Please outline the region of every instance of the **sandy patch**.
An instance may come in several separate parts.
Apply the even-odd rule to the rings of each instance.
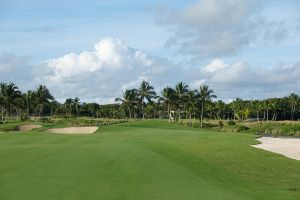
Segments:
[[[21,125],[16,128],[18,131],[29,131],[37,128],[41,128],[43,126],[39,125]]]
[[[90,134],[95,132],[98,128],[99,127],[93,126],[91,127],[74,127],[62,128],[58,128],[48,129],[48,132],[53,133],[70,134]]]
[[[266,137],[262,137],[257,139],[257,140],[262,143],[257,145],[252,145],[253,147],[262,149],[276,153],[281,154],[285,156],[293,159],[300,160],[300,138],[280,138]]]

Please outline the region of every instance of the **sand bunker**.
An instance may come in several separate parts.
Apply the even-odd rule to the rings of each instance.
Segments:
[[[48,129],[48,132],[53,133],[70,134],[90,134],[95,132],[98,128],[99,127],[93,126],[91,127],[76,127],[62,128],[58,128]]]
[[[266,137],[262,137],[257,139],[257,140],[262,143],[257,145],[252,145],[253,147],[262,149],[276,153],[278,153],[290,158],[298,160],[300,160],[300,139],[296,138],[280,138]]]
[[[17,127],[16,130],[21,131],[29,131],[33,129],[39,128],[43,127],[40,125],[21,125]]]

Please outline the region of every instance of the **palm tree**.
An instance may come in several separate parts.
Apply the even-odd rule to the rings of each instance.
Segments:
[[[32,103],[33,99],[33,92],[30,90],[28,90],[27,93],[24,93],[26,96],[25,100],[26,98],[26,105],[27,115],[29,118],[30,112],[30,104]]]
[[[238,120],[242,118],[242,114],[241,113],[243,112],[245,105],[244,101],[242,99],[238,98],[236,98],[232,103],[231,101],[230,106],[233,111],[233,119],[234,121],[237,117]]]
[[[177,95],[178,99],[178,109],[179,113],[178,111],[179,121],[181,118],[181,109],[184,105],[184,103],[188,90],[188,85],[184,84],[186,83],[180,82],[175,86],[175,94]]]
[[[226,105],[222,100],[218,100],[215,105],[217,112],[217,118],[220,120],[224,114],[226,109]]]
[[[21,96],[15,99],[15,104],[13,106],[16,112],[17,119],[19,119],[19,117],[22,118],[22,110],[25,109],[26,109],[26,97],[25,99],[23,95],[21,95]],[[23,118],[26,119],[27,119],[27,117]]]
[[[2,83],[0,85],[0,99],[1,113],[1,120],[3,124],[4,122],[4,111],[5,107],[4,100],[4,96],[2,95],[3,93],[2,92],[4,89],[5,85],[6,84]]]
[[[6,83],[1,83],[1,93],[0,95],[2,99],[4,107],[6,106],[6,108],[8,111],[9,116],[11,117],[11,114],[13,107],[17,105],[17,99],[21,97],[21,92],[17,86],[13,83],[5,84]]]
[[[153,86],[151,86],[148,82],[144,81],[142,81],[140,88],[136,90],[136,92],[139,97],[141,105],[143,119],[145,118],[144,113],[144,101],[146,98],[148,102],[151,102],[151,99],[156,97],[156,94],[154,90]]]
[[[276,98],[272,99],[271,100],[270,108],[273,112],[272,121],[276,121],[277,117],[277,112],[279,105],[279,100]]]
[[[260,101],[256,100],[255,100],[251,102],[251,106],[253,111],[256,112],[256,116],[258,123],[260,120],[259,116],[260,114],[261,109],[262,111],[263,105]]]
[[[263,100],[264,115],[264,119],[266,119],[266,121],[269,121],[269,111],[271,107],[270,100],[271,99],[265,99],[267,100]]]
[[[43,108],[45,105],[47,103],[52,100],[54,100],[53,96],[51,95],[49,91],[46,87],[46,86],[41,85],[39,86],[38,87],[34,93],[34,98],[36,102],[39,109],[39,117],[40,117],[43,110]]]
[[[191,127],[192,123],[192,114],[194,113],[196,106],[196,100],[195,96],[196,98],[194,91],[188,91],[186,97],[186,102],[185,107],[189,115],[189,124]]]
[[[50,109],[50,112],[51,116],[54,114],[52,113],[56,113],[55,112],[60,106],[61,105],[58,101],[54,100],[52,102],[51,101],[49,105]]]
[[[77,97],[75,97],[74,102],[73,102],[75,106],[76,113],[76,117],[78,117],[78,108],[80,103],[80,99]]]
[[[162,90],[161,95],[163,96],[159,97],[159,101],[162,101],[162,103],[166,108],[167,106],[169,121],[170,124],[171,122],[171,106],[174,105],[174,104],[176,100],[175,90],[174,89],[167,86],[167,87]]]
[[[294,117],[296,109],[296,105],[297,105],[299,100],[299,96],[294,93],[292,93],[288,96],[288,100],[291,106],[291,115],[290,119],[293,120],[294,120]]]
[[[65,115],[67,116],[71,116],[72,114],[72,108],[74,103],[74,99],[70,98],[66,99],[66,100],[64,104]]]
[[[213,94],[215,92],[211,89],[209,89],[209,86],[205,85],[202,86],[201,85],[199,91],[196,91],[198,97],[201,103],[201,114],[200,118],[201,122],[201,128],[203,128],[203,120],[205,105],[206,103],[212,100],[212,98],[216,98],[217,96]]]
[[[127,108],[129,115],[130,120],[132,118],[132,114],[130,106],[131,107],[136,101],[136,90],[132,89],[127,89],[121,93],[123,93],[123,98],[116,98],[115,101],[117,102],[121,102],[122,106],[125,106],[123,107]]]

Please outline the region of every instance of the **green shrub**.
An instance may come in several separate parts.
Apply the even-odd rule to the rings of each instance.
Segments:
[[[231,120],[227,122],[227,124],[232,126],[237,124],[236,123],[236,122],[232,120]]]
[[[22,113],[21,116],[21,121],[25,121],[29,119],[29,115],[28,117],[27,113]]]
[[[249,127],[242,125],[232,125],[228,126],[224,126],[222,129],[222,131],[227,132],[242,132],[250,129],[249,128]]]
[[[45,123],[52,123],[52,122],[51,118],[47,117],[41,117],[39,120],[40,122]]]

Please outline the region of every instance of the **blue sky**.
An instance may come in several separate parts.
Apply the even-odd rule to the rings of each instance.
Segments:
[[[235,0],[231,1],[211,0],[187,0],[183,1],[167,0],[97,0],[75,1],[63,0],[59,1],[19,0],[0,0],[0,59],[1,81],[13,81],[22,85],[23,89],[29,89],[40,83],[48,85],[58,99],[63,99],[68,96],[86,96],[87,100],[104,102],[111,101],[124,88],[137,85],[140,80],[144,78],[150,81],[158,88],[175,83],[182,80],[196,88],[202,83],[210,84],[223,99],[229,99],[237,97],[254,98],[285,95],[290,92],[300,92],[288,78],[290,73],[294,74],[299,71],[300,53],[300,16],[298,12],[300,5],[298,0],[250,0]],[[230,78],[220,79],[237,67],[234,72],[253,74],[253,82],[240,83],[246,80],[236,77],[244,77],[239,74]],[[270,80],[263,80],[263,74],[271,74],[273,78],[285,74],[280,83],[282,87],[275,90],[269,90],[275,84]],[[82,82],[89,82],[89,85],[107,85],[102,82],[113,79],[118,76],[114,87],[108,87],[87,89]],[[87,51],[89,56],[94,56],[95,51],[98,57],[93,60],[81,60],[80,55]],[[86,73],[86,79],[77,79],[78,85],[69,80],[76,80],[76,70],[80,73]],[[117,64],[123,67],[112,73],[108,70],[115,69],[115,57],[121,58]],[[99,55],[99,51],[113,53],[105,56]],[[93,47],[103,40],[98,51]],[[136,57],[139,51],[146,54],[141,57]],[[61,69],[67,69],[73,72],[68,74]],[[128,73],[128,79],[123,79],[124,73]],[[80,93],[75,87],[82,87]],[[227,92],[227,88],[233,88],[231,92]],[[65,85],[58,89],[57,84]],[[112,92],[107,92],[105,88],[109,88]],[[152,74],[155,70],[161,73]],[[71,52],[74,56],[68,57]],[[96,74],[102,78],[97,79]]]
[[[155,24],[152,13],[146,10],[155,8],[162,1],[145,1],[131,0],[127,1],[117,0],[97,0],[79,1],[75,3],[72,1],[47,1],[29,0],[25,1],[5,0],[0,1],[0,19],[1,29],[0,37],[1,49],[23,55],[28,55],[32,56],[34,60],[40,61],[44,59],[70,52],[79,52],[83,50],[91,49],[94,43],[105,37],[109,37],[122,38],[128,43],[137,48],[141,48],[152,53],[163,51],[162,43],[167,39],[168,32]],[[29,42],[30,48],[27,47]]]

